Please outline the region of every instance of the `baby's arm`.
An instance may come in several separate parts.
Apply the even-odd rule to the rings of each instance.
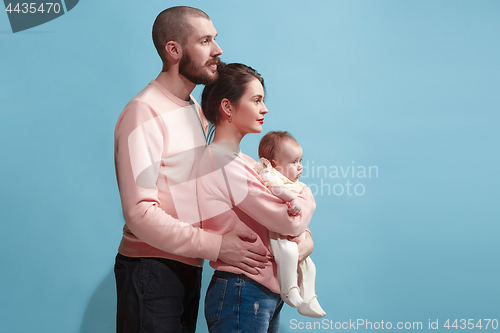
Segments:
[[[283,186],[268,186],[269,190],[276,196],[283,200],[283,201],[288,202],[290,203],[290,207],[288,209],[288,213],[293,216],[298,215],[301,213],[302,208],[298,200],[296,200],[298,194],[290,190]]]
[[[269,186],[268,188],[273,194],[274,195],[286,202],[289,202],[297,198],[298,195],[292,191],[283,186]]]

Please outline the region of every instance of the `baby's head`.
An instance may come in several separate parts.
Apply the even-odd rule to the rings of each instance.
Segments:
[[[291,134],[285,131],[270,131],[260,141],[258,153],[260,158],[265,158],[270,161],[271,165],[278,171],[290,180],[294,182],[298,180],[302,173],[302,160],[303,150],[299,144],[291,135]]]

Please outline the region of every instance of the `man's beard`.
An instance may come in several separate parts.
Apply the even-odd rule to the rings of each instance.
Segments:
[[[208,66],[213,63],[219,64],[220,60],[218,56],[214,57],[201,66],[195,63],[192,59],[189,53],[186,52],[182,58],[179,64],[179,73],[185,77],[190,81],[195,84],[199,84],[208,85],[213,83],[217,80],[218,72],[212,73],[208,72],[209,68]]]

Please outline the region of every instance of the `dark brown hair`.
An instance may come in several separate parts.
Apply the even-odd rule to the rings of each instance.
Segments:
[[[259,145],[258,152],[259,157],[261,158],[263,157],[270,161],[276,157],[279,152],[282,142],[287,140],[291,140],[298,144],[296,140],[289,132],[285,131],[271,131],[262,137]]]
[[[189,17],[201,17],[210,20],[210,17],[204,12],[196,8],[185,6],[177,6],[168,8],[161,12],[157,17],[153,25],[152,34],[153,42],[159,55],[164,63],[166,62],[165,51],[165,45],[170,41],[175,41],[179,43],[183,46],[185,46],[188,37],[192,32],[192,28],[186,19]]]
[[[243,64],[235,63],[226,64],[221,62],[218,68],[218,79],[212,84],[205,86],[202,95],[201,105],[204,115],[211,124],[211,126],[208,138],[213,134],[214,128],[218,124],[220,117],[220,106],[223,99],[228,99],[231,103],[238,104],[248,85],[253,79],[257,79],[262,85],[265,90],[264,81],[260,74],[252,68]]]

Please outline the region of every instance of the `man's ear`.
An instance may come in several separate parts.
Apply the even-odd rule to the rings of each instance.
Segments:
[[[167,57],[169,57],[175,60],[177,60],[181,59],[182,55],[182,46],[177,42],[172,40],[172,41],[167,42],[165,46],[165,50]]]

